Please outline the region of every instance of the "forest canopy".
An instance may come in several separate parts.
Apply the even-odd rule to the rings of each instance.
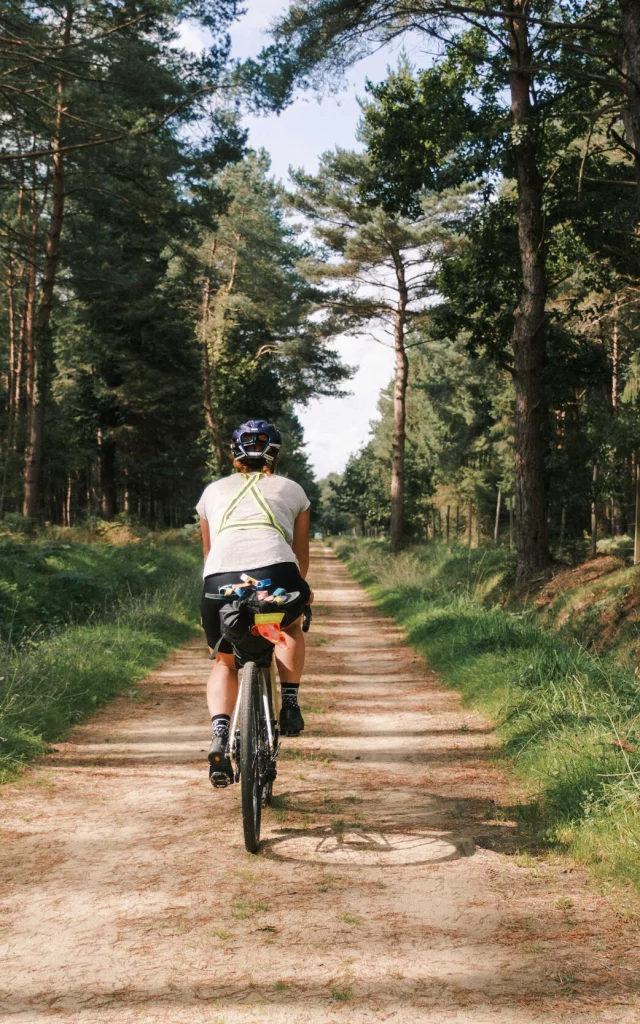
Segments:
[[[388,529],[396,551],[405,537],[433,535],[435,512],[449,519],[456,508],[459,528],[491,535],[511,509],[519,584],[547,571],[552,553],[588,530],[618,534],[632,526],[639,437],[637,424],[638,218],[640,195],[640,8],[633,0],[551,3],[546,0],[507,0],[490,6],[478,0],[309,0],[291,5],[273,29],[271,45],[244,67],[244,78],[263,106],[281,110],[300,89],[329,89],[339,75],[372,49],[410,33],[423,39],[427,67],[413,68],[405,61],[381,83],[370,83],[359,134],[368,158],[350,184],[363,205],[395,222],[419,221],[440,202],[467,196],[445,226],[461,243],[434,254],[437,299],[416,325],[407,324],[401,285],[396,306],[396,376],[372,442],[349,465],[342,485],[332,485],[338,502],[366,523]],[[324,161],[314,187],[325,195],[328,161]]]
[[[227,440],[232,425],[252,414],[278,419],[288,452],[281,468],[313,486],[294,406],[337,387],[347,373],[307,320],[313,293],[299,266],[306,252],[286,219],[282,191],[270,177],[268,157],[249,151],[234,96],[228,29],[239,9],[233,0],[112,4],[98,0],[87,5],[71,0],[66,5],[10,3],[0,16],[0,99],[3,109],[0,143],[0,515],[17,514],[69,524],[84,516],[133,515],[150,524],[178,525],[190,518],[204,479],[230,469]],[[198,56],[179,46],[180,24],[195,20],[214,41]]]
[[[395,373],[369,444],[350,458],[345,474],[324,484],[326,527],[389,530],[393,547],[427,536],[512,540],[521,584],[547,571],[551,558],[599,536],[633,532],[638,481],[640,363],[638,359],[640,159],[640,10],[634,0],[506,0],[490,7],[478,0],[307,0],[284,7],[269,44],[257,58],[239,64],[231,58],[229,32],[240,10],[232,0],[80,5],[72,1],[63,6],[10,3],[0,17],[0,89],[4,111],[0,142],[0,513],[69,523],[87,515],[133,515],[150,524],[184,523],[205,478],[230,471],[226,438],[235,421],[258,413],[277,421],[286,436],[282,470],[315,487],[296,410],[315,396],[338,394],[350,371],[340,363],[334,342],[346,330],[384,339],[394,349]],[[303,89],[334,89],[342,73],[361,56],[410,32],[426,42],[422,67],[402,59],[383,81],[368,83],[356,146],[323,155],[316,173],[295,169],[287,191],[272,179],[267,154],[252,151],[241,121],[244,108],[280,111]],[[180,25],[187,19],[207,29],[211,43],[199,56],[180,47]]]

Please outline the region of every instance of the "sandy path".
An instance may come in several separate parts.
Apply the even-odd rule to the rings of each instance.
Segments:
[[[138,1022],[213,1024],[394,1021],[441,1024],[522,1024],[534,1021],[639,1022],[637,927],[606,898],[585,887],[581,872],[514,854],[521,842],[506,810],[513,795],[490,760],[493,737],[484,720],[461,707],[457,696],[440,688],[391,622],[382,618],[329,552],[318,551],[312,569],[317,601],[303,704],[309,727],[301,739],[288,740],[276,783],[277,805],[266,815],[264,854],[254,858],[243,851],[237,789],[214,793],[207,782],[204,755],[209,729],[201,691],[209,666],[200,643],[184,648],[148,678],[137,701],[123,697],[96,716],[25,777],[1,792],[0,923],[0,1017],[1,1021]]]

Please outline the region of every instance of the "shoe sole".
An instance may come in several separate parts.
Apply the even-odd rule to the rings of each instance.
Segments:
[[[222,767],[222,759],[218,756],[214,755],[212,758],[211,754],[208,758],[210,768],[209,771],[209,778],[211,783],[214,788],[225,788],[235,782],[231,765],[226,769]]]

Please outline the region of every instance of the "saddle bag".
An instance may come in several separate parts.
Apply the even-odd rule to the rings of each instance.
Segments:
[[[273,644],[260,635],[253,632],[256,614],[283,612],[282,627],[290,625],[301,616],[304,608],[304,600],[298,591],[288,595],[284,604],[276,605],[272,602],[259,601],[255,593],[224,604],[220,610],[221,635],[231,644],[238,668],[242,667],[251,660],[261,667],[268,667],[271,663]]]

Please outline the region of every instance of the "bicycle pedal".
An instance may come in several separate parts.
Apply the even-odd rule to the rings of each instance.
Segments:
[[[225,788],[234,783],[234,779],[226,773],[220,772],[218,773],[212,773],[210,776],[210,782],[214,788]]]

